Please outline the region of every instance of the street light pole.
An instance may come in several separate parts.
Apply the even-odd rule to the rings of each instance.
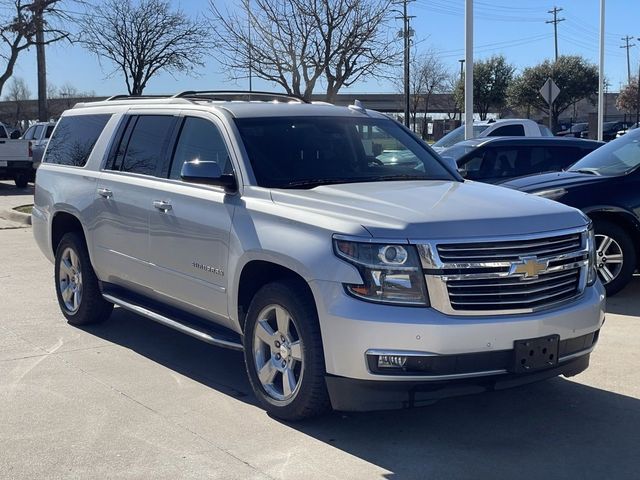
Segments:
[[[473,0],[465,0],[465,80],[464,78],[465,90],[465,139],[469,139],[473,138]]]
[[[604,108],[604,52],[605,30],[605,0],[600,0],[600,30],[599,61],[599,79],[598,102],[598,116],[597,139],[602,142],[603,138]]]

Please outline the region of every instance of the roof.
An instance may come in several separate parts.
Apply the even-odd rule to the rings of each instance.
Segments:
[[[562,145],[587,146],[603,145],[605,143],[593,140],[563,137],[544,137],[504,136],[502,137],[484,137],[467,140],[458,143],[454,146],[461,146],[478,147],[490,144],[509,145],[523,145],[527,146],[544,145],[551,145],[555,144]]]
[[[217,110],[224,110],[234,117],[240,118],[257,117],[314,116],[367,116],[375,118],[387,118],[386,116],[373,110],[367,110],[358,104],[345,107],[341,107],[325,102],[317,102],[311,103],[294,96],[267,92],[213,91],[193,92],[189,91],[171,96],[149,96],[133,97],[121,95],[97,102],[78,103],[73,109],[79,109],[101,107],[169,107],[185,109],[190,106],[204,108],[210,107]]]

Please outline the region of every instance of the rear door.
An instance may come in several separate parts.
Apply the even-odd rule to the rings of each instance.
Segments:
[[[149,214],[153,199],[152,193],[166,159],[167,151],[178,116],[170,114],[154,114],[127,115],[122,121],[106,165],[98,180],[95,198],[95,226],[92,230],[95,256],[107,281],[140,290],[150,282],[148,247]]]
[[[163,300],[229,327],[227,305],[227,267],[231,223],[239,195],[227,195],[222,187],[186,183],[179,178],[183,162],[197,159],[218,162],[223,173],[233,173],[234,169],[230,157],[229,139],[222,123],[214,115],[202,112],[185,115],[180,121],[179,132],[167,170],[167,179],[163,182],[156,183],[152,192],[152,200],[157,203],[150,211],[149,255],[153,270],[152,281],[153,288],[161,295]]]

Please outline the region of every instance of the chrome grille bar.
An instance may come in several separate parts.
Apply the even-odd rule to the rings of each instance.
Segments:
[[[416,242],[419,250],[432,307],[451,315],[475,315],[528,313],[551,307],[573,299],[582,294],[586,284],[586,272],[588,267],[587,226],[565,231],[520,238],[516,237],[483,239],[471,242],[451,241],[436,242],[432,241]],[[534,270],[524,269],[525,264]]]

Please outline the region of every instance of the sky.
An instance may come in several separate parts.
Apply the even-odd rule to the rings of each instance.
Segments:
[[[559,53],[582,55],[594,63],[598,60],[599,0],[474,0],[474,56],[476,60],[502,53],[519,71],[528,66],[532,66],[554,55],[553,25],[544,23],[553,16],[547,12],[555,6],[563,9],[557,17],[565,19],[558,24]],[[412,20],[414,48],[418,53],[431,49],[451,71],[459,71],[459,59],[464,58],[464,0],[413,0],[408,7]],[[81,91],[92,91],[99,95],[126,93],[125,81],[117,75],[109,76],[114,67],[84,50],[78,45],[62,42],[47,47],[47,70],[49,83],[58,86],[69,83]],[[635,37],[630,51],[632,75],[639,70],[640,52],[640,0],[606,0],[606,16],[605,75],[609,83],[609,91],[616,91],[627,82],[627,60],[622,38],[627,35]],[[247,89],[246,81],[235,83],[229,79],[216,59],[216,52],[212,51],[204,68],[200,69],[197,76],[161,74],[151,79],[145,92],[149,94],[169,93],[195,89]],[[26,81],[34,95],[37,91],[35,48],[20,56],[14,75]],[[343,91],[352,93],[395,92],[398,88],[392,79],[379,80],[368,78]],[[209,0],[170,0],[175,6],[191,16],[207,14]],[[233,9],[240,3],[233,0],[215,0],[216,4]],[[281,90],[268,83],[254,81],[254,89]],[[398,19],[389,28],[400,29],[403,23]]]

